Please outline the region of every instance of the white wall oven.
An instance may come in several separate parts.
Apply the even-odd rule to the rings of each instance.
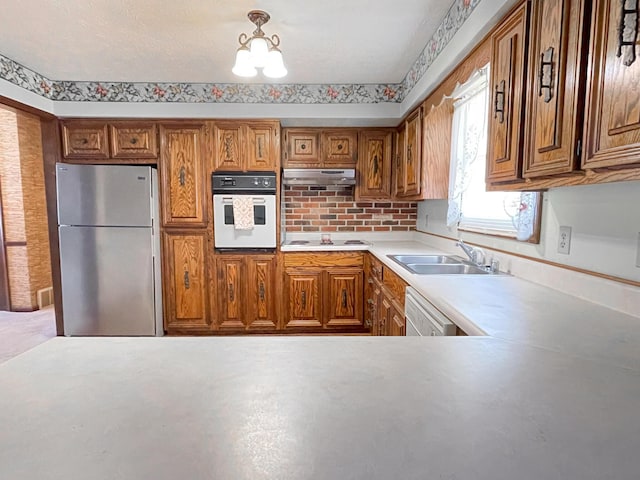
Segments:
[[[247,249],[270,250],[276,248],[276,233],[277,219],[276,196],[276,174],[272,172],[214,172],[212,176],[212,185],[214,216],[214,245],[216,249],[227,250]]]

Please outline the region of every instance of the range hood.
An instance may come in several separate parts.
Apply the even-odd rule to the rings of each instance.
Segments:
[[[282,183],[286,185],[355,185],[356,181],[355,174],[355,169],[343,168],[303,169],[287,169],[283,169]]]

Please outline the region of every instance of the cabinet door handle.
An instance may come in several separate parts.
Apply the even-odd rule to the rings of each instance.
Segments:
[[[544,102],[549,103],[553,97],[553,87],[554,79],[553,80],[554,71],[553,64],[554,48],[550,47],[541,54],[540,57],[539,84],[539,96],[543,96],[543,89],[544,91]]]
[[[343,289],[342,292],[342,308],[345,309],[347,308],[347,293],[346,289]]]
[[[180,186],[185,186],[186,180],[186,173],[185,168],[183,165],[180,169],[179,174],[179,182]]]
[[[261,302],[264,302],[265,300],[265,290],[264,283],[262,282],[260,282],[259,287],[259,297]]]
[[[623,62],[624,66],[630,66],[636,61],[636,45],[638,34],[638,24],[640,13],[638,9],[639,5],[639,0],[620,0],[620,21],[618,27],[618,46],[616,56],[619,57],[623,56],[623,47],[625,47]],[[626,7],[630,3],[632,7]]]
[[[301,294],[301,303],[303,308],[306,308],[306,291],[302,291]]]
[[[495,86],[494,91],[494,118],[497,118],[499,123],[504,123],[505,101],[505,87],[506,83],[503,79],[499,84]]]
[[[375,281],[371,278],[367,278],[369,279],[367,280],[369,284],[373,284],[374,282]]]
[[[229,298],[231,302],[234,302],[235,298],[234,285],[233,283],[229,283],[228,287],[229,289]]]
[[[407,147],[407,164],[412,164],[412,144],[409,144]]]
[[[184,287],[185,289],[189,289],[190,287],[190,281],[189,272],[187,271],[184,272],[183,281]]]

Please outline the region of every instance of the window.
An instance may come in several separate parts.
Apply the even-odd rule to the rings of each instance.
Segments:
[[[486,66],[472,75],[470,79],[452,93],[455,99],[453,119],[449,202],[447,221],[448,226],[456,226],[460,229],[482,233],[510,237],[529,242],[537,232],[536,225],[539,207],[539,194],[527,192],[487,192],[485,180],[487,141],[487,126],[489,94],[487,81],[489,68]]]

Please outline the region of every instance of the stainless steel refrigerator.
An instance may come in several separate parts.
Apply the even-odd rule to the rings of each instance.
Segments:
[[[57,196],[64,330],[64,335],[162,335],[162,320],[157,173],[155,168],[143,166],[79,165],[58,163],[57,168]]]

